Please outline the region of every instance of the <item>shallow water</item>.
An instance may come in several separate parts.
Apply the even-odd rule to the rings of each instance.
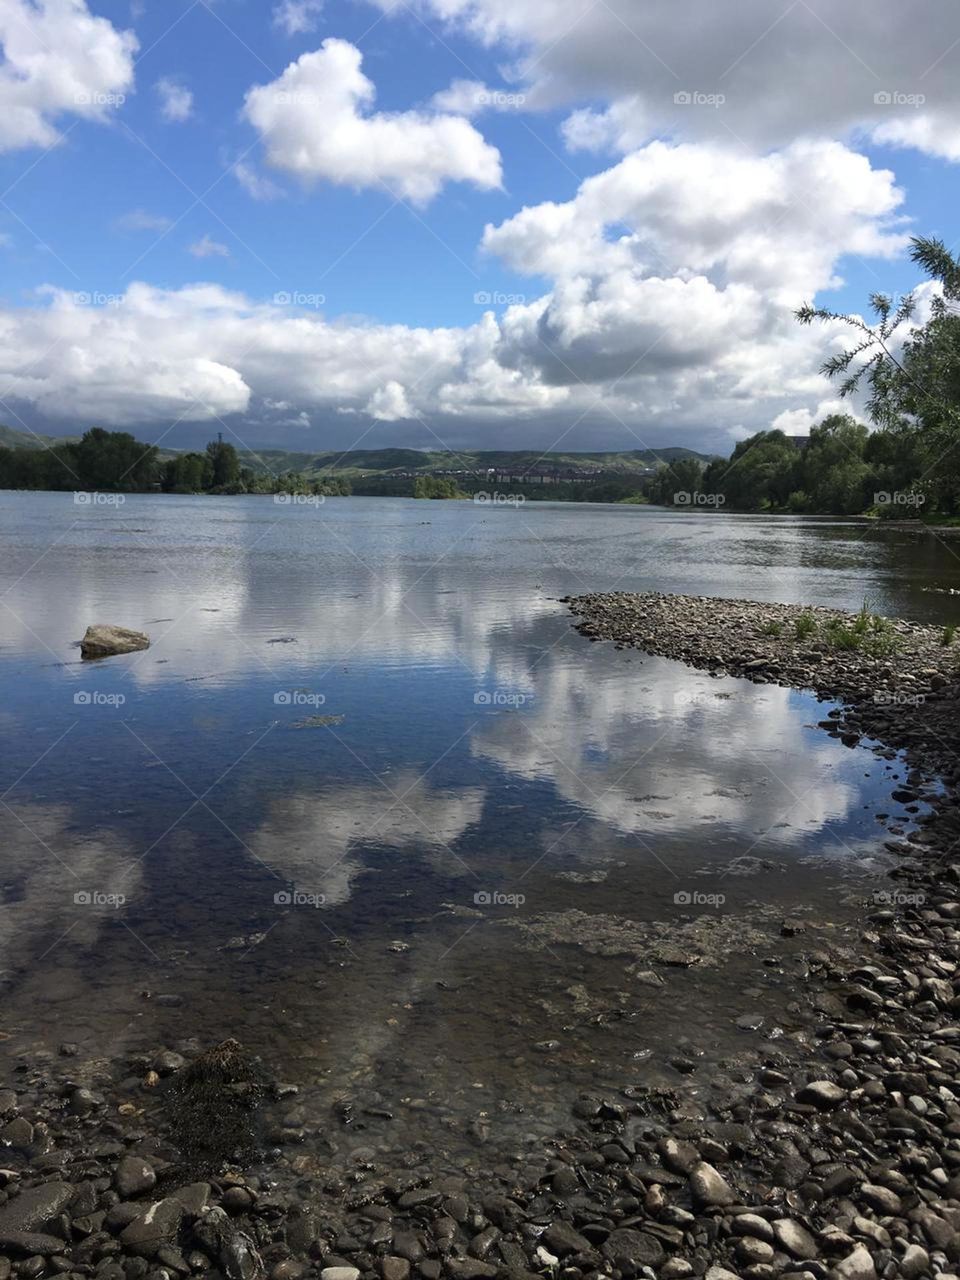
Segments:
[[[314,508],[251,498],[128,497],[123,506],[75,505],[71,495],[0,494],[0,680],[2,1058],[76,1041],[85,1057],[233,1034],[303,1090],[293,1110],[318,1158],[366,1148],[400,1152],[418,1138],[462,1155],[552,1130],[580,1089],[659,1084],[707,1096],[715,1064],[791,1038],[801,954],[811,935],[780,937],[785,916],[833,939],[853,929],[861,904],[887,889],[879,813],[909,819],[888,797],[897,765],[842,746],[813,726],[827,709],[808,695],[700,673],[580,638],[558,597],[591,590],[649,589],[870,608],[928,620],[954,621],[959,555],[936,539],[845,523],[531,503],[521,509],[398,500],[332,499]],[[92,620],[148,630],[150,650],[100,663],[80,663],[76,642]],[[353,1102],[355,1122],[330,1139],[330,1108],[338,1099]],[[611,932],[611,916],[638,923],[627,940]],[[694,968],[670,963],[692,948],[701,952]]]

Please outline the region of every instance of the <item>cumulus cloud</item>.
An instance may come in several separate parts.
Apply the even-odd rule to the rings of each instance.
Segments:
[[[231,170],[236,180],[247,193],[254,199],[260,201],[272,200],[280,197],[283,193],[276,183],[258,171],[256,167],[244,161],[234,163]]]
[[[408,402],[405,389],[399,382],[391,381],[376,391],[370,399],[365,410],[374,420],[388,422],[409,419],[415,415]]]
[[[417,111],[391,113],[370,111],[375,97],[375,85],[361,72],[362,53],[346,40],[327,39],[319,50],[301,55],[273,83],[252,88],[245,97],[244,115],[261,135],[268,163],[307,182],[323,180],[356,188],[386,186],[391,192],[419,203],[429,202],[447,182],[464,181],[485,190],[499,187],[501,180],[500,155],[463,116]]]
[[[160,110],[162,119],[169,123],[183,123],[191,117],[193,110],[193,92],[173,77],[163,77],[155,84],[155,90],[160,100]]]
[[[474,116],[486,111],[506,111],[524,107],[525,95],[510,89],[495,89],[478,80],[456,79],[447,88],[435,94],[431,100],[431,105],[435,110],[468,116]]]
[[[906,144],[957,160],[955,137],[960,126],[960,78],[949,52],[960,36],[960,10],[949,0],[917,0],[910,6],[894,0],[848,0],[841,5],[815,0],[771,10],[769,0],[737,0],[736,4],[706,4],[699,0],[607,0],[413,0],[419,13],[465,31],[484,44],[511,50],[517,79],[526,86],[529,106],[552,107],[597,102],[600,110],[573,118],[567,134],[580,147],[590,137],[627,148],[664,135],[679,138],[737,138],[758,146],[782,145],[799,136],[849,137],[855,131],[880,126]],[[388,0],[374,2],[401,19],[406,8]],[[925,125],[915,119],[926,106],[935,112]]]
[[[323,0],[283,0],[273,8],[272,20],[288,37],[314,30],[323,7]]]
[[[291,425],[321,413],[354,415],[363,423],[421,420],[446,440],[462,429],[505,443],[523,419],[525,439],[546,447],[578,430],[581,441],[603,421],[619,427],[618,447],[637,447],[687,429],[740,433],[780,422],[798,430],[832,408],[835,391],[818,372],[825,346],[843,336],[839,325],[823,330],[799,326],[792,316],[796,304],[837,282],[837,263],[848,253],[890,258],[904,248],[898,211],[902,197],[892,175],[836,142],[801,142],[765,156],[752,156],[710,143],[672,145],[657,141],[583,182],[571,200],[531,206],[484,233],[483,248],[511,268],[550,279],[549,290],[463,327],[429,329],[329,317],[276,301],[266,304],[209,284],[172,291],[134,285],[111,307],[84,307],[71,295],[52,291],[44,306],[0,313],[0,374],[15,384],[18,399],[50,416],[77,415],[114,425],[245,414],[244,424]]]
[[[54,145],[62,138],[54,122],[60,117],[69,115],[101,121],[124,102],[126,93],[132,88],[134,76],[133,56],[139,44],[132,32],[117,31],[107,19],[92,16],[84,0],[4,0],[0,5],[0,44],[3,56],[0,66],[0,150]]]
[[[207,233],[202,238],[188,246],[188,252],[193,256],[199,259],[214,257],[230,258],[230,249],[224,244],[213,239]]]
[[[161,233],[170,229],[173,225],[173,220],[163,215],[154,214],[142,209],[137,209],[119,216],[112,225],[117,230],[127,232],[134,232],[147,231]]]

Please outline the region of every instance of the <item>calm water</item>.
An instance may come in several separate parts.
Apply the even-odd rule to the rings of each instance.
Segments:
[[[518,509],[398,500],[332,499],[319,507],[277,505],[269,498],[129,497],[121,507],[74,505],[72,495],[0,494],[0,857],[1,1056],[77,1041],[84,1057],[234,1034],[302,1088],[298,1114],[317,1153],[401,1150],[414,1136],[458,1151],[486,1138],[493,1148],[554,1127],[580,1088],[659,1083],[705,1095],[714,1062],[734,1062],[772,1040],[789,1045],[803,938],[779,937],[785,915],[837,936],[854,927],[861,904],[885,886],[880,813],[904,817],[888,798],[896,765],[839,745],[813,726],[826,709],[800,693],[705,677],[673,663],[584,642],[557,598],[590,590],[651,589],[858,607],[955,622],[959,555],[934,539],[834,522],[537,504]],[[150,650],[100,663],[80,663],[76,642],[92,620],[147,630]],[[352,1100],[359,1121],[331,1138],[331,1105]],[[690,969],[669,962],[693,948],[702,961]],[[637,924],[624,940],[615,918]]]

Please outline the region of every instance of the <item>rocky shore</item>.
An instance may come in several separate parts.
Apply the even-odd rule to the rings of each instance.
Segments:
[[[797,1005],[805,1010],[806,1033],[790,1045],[768,1040],[760,1062],[741,1071],[725,1100],[706,1108],[681,1091],[625,1085],[621,1092],[576,1098],[569,1127],[541,1150],[488,1164],[481,1143],[472,1167],[454,1173],[421,1144],[389,1167],[358,1154],[346,1175],[303,1151],[299,1093],[232,1040],[210,1048],[186,1041],[108,1060],[86,1061],[72,1045],[21,1061],[0,1091],[0,1280],[9,1276],[165,1280],[194,1275],[233,1280],[520,1280],[533,1275],[559,1280],[734,1280],[918,1280],[960,1272],[960,865],[956,800],[957,653],[939,629],[795,607],[675,597],[615,595],[570,600],[584,635],[680,659],[704,670],[805,687],[835,701],[822,725],[851,746],[862,742],[890,758],[904,751],[900,796],[916,813],[916,830],[887,847],[899,856],[887,904],[865,917],[857,955],[811,948]],[[352,1119],[346,1108],[311,1121],[332,1130]]]

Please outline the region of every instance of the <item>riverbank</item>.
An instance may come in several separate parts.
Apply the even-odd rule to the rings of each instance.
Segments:
[[[373,1145],[357,1148],[347,1168],[333,1158],[338,1134],[369,1123],[350,1100],[322,1116],[310,1109],[308,1092],[230,1044],[212,1053],[198,1041],[138,1046],[138,1052],[90,1060],[71,1045],[21,1058],[0,1093],[0,1274],[106,1276],[107,1280],[168,1280],[175,1275],[294,1279],[327,1271],[325,1280],[493,1280],[496,1277],[870,1280],[952,1273],[960,1260],[960,1106],[953,1094],[959,1065],[957,882],[950,849],[957,836],[948,735],[940,747],[931,737],[954,721],[954,648],[941,645],[942,629],[867,622],[868,647],[839,649],[827,631],[860,633],[859,614],[678,597],[587,597],[571,602],[591,638],[654,649],[716,672],[791,685],[802,681],[830,698],[846,697],[846,714],[824,716],[825,727],[854,745],[867,735],[867,717],[893,714],[881,739],[879,722],[868,722],[890,760],[898,740],[908,751],[902,796],[916,812],[918,831],[893,843],[901,858],[887,901],[876,902],[855,947],[829,944],[820,930],[815,941],[806,941],[806,977],[790,993],[788,1034],[772,1033],[725,1074],[726,1095],[708,1103],[695,1077],[678,1074],[674,1088],[639,1087],[626,1066],[620,1092],[599,1089],[572,1100],[571,1118],[563,1133],[491,1160],[478,1123],[476,1157],[455,1168],[433,1147],[413,1141],[403,1157],[386,1161]],[[603,945],[599,920],[563,912],[569,929]],[[648,967],[695,963],[666,953],[645,958],[636,981],[656,981]],[[801,919],[783,920],[784,948],[814,938]],[[750,944],[773,967],[783,956],[768,939]],[[910,715],[917,708],[932,716],[912,741]],[[304,1142],[305,1129],[319,1129],[328,1143],[325,1150]],[[795,624],[809,613],[817,625],[801,639]]]

